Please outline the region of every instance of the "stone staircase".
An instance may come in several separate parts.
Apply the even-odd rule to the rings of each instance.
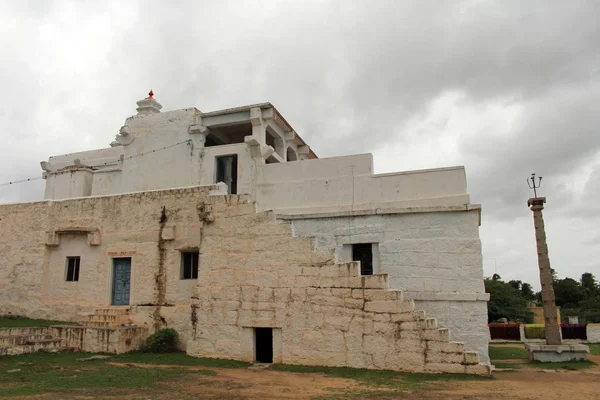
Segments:
[[[81,324],[90,327],[103,327],[107,328],[112,327],[117,327],[130,326],[132,321],[131,322],[130,308],[117,307],[119,308],[106,308],[96,309],[94,313],[88,314]]]
[[[66,345],[66,340],[62,338],[57,337],[52,327],[32,327],[30,328],[0,328],[0,355],[15,355],[39,352],[48,352],[52,353],[64,351],[73,351],[73,348]]]

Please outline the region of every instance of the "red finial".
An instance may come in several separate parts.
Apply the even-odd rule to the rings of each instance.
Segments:
[[[147,99],[152,99],[154,94],[152,90],[150,90],[150,93],[149,91]]]

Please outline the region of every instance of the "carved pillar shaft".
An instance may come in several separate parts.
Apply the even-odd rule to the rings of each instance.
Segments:
[[[538,262],[540,274],[541,290],[543,305],[545,324],[546,344],[551,345],[561,345],[560,325],[557,316],[557,312],[555,302],[555,296],[553,288],[553,279],[551,271],[542,210],[545,202],[545,198],[533,198],[528,200],[528,204],[533,212],[538,258]]]

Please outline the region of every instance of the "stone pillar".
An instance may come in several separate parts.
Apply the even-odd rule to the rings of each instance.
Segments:
[[[543,205],[546,201],[546,197],[538,197],[529,199],[527,204],[533,212],[535,232],[537,244],[538,262],[540,272],[541,290],[543,305],[545,325],[546,345],[561,345],[561,340],[560,329],[555,302],[555,297],[553,287],[553,279],[550,267],[543,215],[542,216]]]

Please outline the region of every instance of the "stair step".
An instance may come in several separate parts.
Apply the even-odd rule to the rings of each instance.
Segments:
[[[131,312],[129,308],[103,308],[101,309],[96,309],[94,313],[94,314],[99,315],[127,315]]]
[[[32,335],[25,334],[21,335],[0,336],[0,346],[8,345],[8,346],[25,344],[32,340],[51,339],[54,337],[48,334],[42,335]]]

